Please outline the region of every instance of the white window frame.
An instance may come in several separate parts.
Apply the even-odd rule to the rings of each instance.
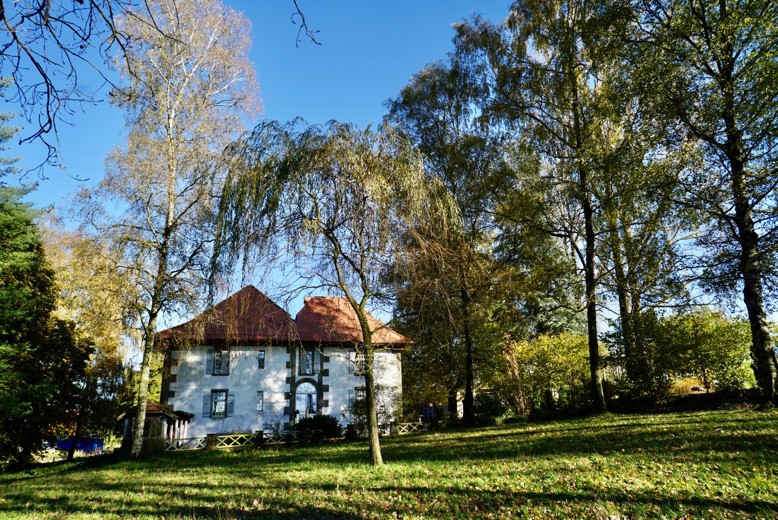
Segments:
[[[318,356],[316,354],[318,350],[316,347],[306,347],[304,346],[300,348],[298,360],[299,361],[298,374],[302,376],[312,376],[319,373],[319,368],[317,365]],[[310,365],[311,371],[303,370],[304,364],[303,364],[305,360],[305,365]],[[310,358],[308,357],[310,353]]]
[[[228,415],[229,397],[229,393],[227,389],[213,389],[211,392],[211,418],[226,418]],[[223,411],[219,412],[217,410],[219,404],[223,404]],[[223,396],[223,399],[220,397]]]
[[[367,371],[367,360],[364,352],[356,352],[354,358],[354,375],[360,376],[364,376]]]
[[[362,386],[360,387],[355,387],[349,390],[349,406],[353,406],[356,401],[362,399],[366,399],[366,387]]]

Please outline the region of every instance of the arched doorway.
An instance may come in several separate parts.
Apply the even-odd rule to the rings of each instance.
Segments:
[[[316,387],[313,383],[307,382],[303,382],[298,385],[296,389],[295,405],[295,409],[297,420],[299,420],[317,415],[317,398],[318,392]]]

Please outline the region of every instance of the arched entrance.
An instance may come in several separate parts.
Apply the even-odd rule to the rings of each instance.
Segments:
[[[302,382],[296,387],[295,402],[295,413],[297,420],[299,420],[317,415],[318,406],[317,399],[318,391],[315,385],[310,382]]]

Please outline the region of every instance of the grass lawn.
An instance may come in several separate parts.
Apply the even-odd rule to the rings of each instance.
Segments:
[[[741,410],[653,415],[620,415],[414,435],[382,439],[386,467],[369,467],[365,442],[261,450],[178,453],[134,463],[108,457],[44,465],[27,472],[0,474],[0,518],[124,517],[209,518],[395,518],[509,518],[513,517],[602,518],[711,518],[778,518],[778,411]]]

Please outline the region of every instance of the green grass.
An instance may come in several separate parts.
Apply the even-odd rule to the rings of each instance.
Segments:
[[[367,464],[367,446],[362,442],[230,453],[225,451],[180,453],[134,463],[107,458],[41,466],[31,471],[0,475],[0,518],[122,517],[217,518],[273,517],[278,518],[473,518],[549,517],[566,518],[674,518],[687,516],[703,518],[778,517],[778,411],[732,411],[653,415],[619,415],[417,435],[383,439],[384,467],[374,468]]]

